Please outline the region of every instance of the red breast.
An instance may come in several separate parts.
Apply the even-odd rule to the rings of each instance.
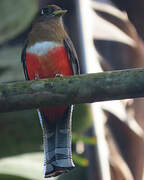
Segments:
[[[28,48],[27,47],[26,56],[26,63],[28,75],[30,80],[32,80],[36,78],[55,78],[57,74],[61,74],[63,76],[68,76],[73,74],[69,61],[67,53],[65,47],[62,45],[54,42],[48,41],[44,41],[46,42],[39,42],[34,44]],[[47,119],[51,121],[56,121],[58,117],[59,118],[62,117],[67,107],[68,106],[63,106],[61,107],[52,107],[40,109],[45,114],[46,118]]]
[[[30,80],[35,79],[35,75],[39,74],[39,78],[52,78],[56,77],[56,74],[60,74],[64,76],[68,76],[73,74],[72,71],[68,58],[68,56],[65,47],[57,43],[51,42],[39,42],[28,48],[26,54],[26,60],[27,70]]]

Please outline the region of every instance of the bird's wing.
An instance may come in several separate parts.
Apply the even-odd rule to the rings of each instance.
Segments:
[[[80,71],[78,58],[74,47],[70,39],[69,38],[65,38],[64,41],[64,45],[67,51],[71,66],[72,66],[73,71],[74,75],[76,74],[80,74]]]
[[[26,50],[28,42],[29,41],[26,41],[23,48],[21,56],[21,60],[23,65],[24,72],[26,80],[30,80],[28,74],[26,64]]]

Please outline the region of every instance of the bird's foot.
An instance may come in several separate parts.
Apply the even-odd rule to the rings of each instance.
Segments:
[[[40,79],[39,74],[35,73],[34,79],[36,80]]]
[[[54,76],[57,77],[63,77],[63,75],[58,73]]]

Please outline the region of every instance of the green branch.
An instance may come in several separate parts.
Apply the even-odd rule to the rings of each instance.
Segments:
[[[0,112],[5,112],[21,110],[26,109],[32,109],[40,107],[52,106],[57,105],[72,104],[89,103],[108,100],[115,100],[129,98],[144,97],[144,69],[134,69],[130,70],[125,70],[92,74],[91,74],[61,78],[61,77],[53,79],[46,79],[30,81],[19,82],[7,83],[0,83]]]

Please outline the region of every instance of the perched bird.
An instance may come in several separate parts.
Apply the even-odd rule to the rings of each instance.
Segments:
[[[71,41],[69,37],[64,28],[62,17],[67,11],[62,9],[55,5],[49,5],[46,7],[41,9],[35,19],[32,25],[32,29],[28,35],[28,39],[24,47],[22,54],[22,61],[26,80],[30,80],[46,78],[51,78],[67,76],[79,74],[79,68],[78,59],[75,50]],[[68,172],[70,170],[74,168],[74,164],[72,160],[71,141],[71,121],[72,115],[73,105],[65,106],[55,106],[44,108],[38,109],[38,113],[42,128],[43,132],[44,150],[44,171],[45,177],[51,177],[56,176],[64,172]]]

